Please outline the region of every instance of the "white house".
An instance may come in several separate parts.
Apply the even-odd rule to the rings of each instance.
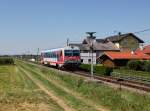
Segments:
[[[90,64],[92,60],[92,53],[88,53],[90,52],[86,53],[80,53],[81,58],[81,62],[84,64]],[[93,53],[93,64],[96,64],[96,53]]]

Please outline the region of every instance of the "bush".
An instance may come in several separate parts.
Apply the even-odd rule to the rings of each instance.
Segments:
[[[94,73],[96,73],[96,75],[103,75],[110,76],[110,75],[113,70],[112,68],[107,67],[99,65],[94,65]],[[80,69],[81,69],[85,71],[90,71],[91,69],[91,65],[89,64],[82,64],[80,65]]]
[[[150,72],[150,61],[145,61],[143,67],[144,71]]]
[[[0,65],[13,64],[14,64],[14,62],[13,58],[4,57],[0,57]]]
[[[95,66],[94,70],[95,68],[95,72],[98,76],[99,74],[103,75],[110,76],[112,71],[113,71],[113,68],[102,66]]]
[[[132,70],[143,70],[143,62],[138,60],[132,60],[127,63],[127,67]]]
[[[90,71],[91,69],[91,65],[87,64],[81,64],[80,67],[80,69],[86,71]]]

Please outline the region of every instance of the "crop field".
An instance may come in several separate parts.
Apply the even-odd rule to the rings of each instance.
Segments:
[[[111,88],[101,83],[97,83],[85,80],[84,78],[60,71],[46,67],[34,64],[16,60],[14,65],[4,65],[0,66],[0,111],[150,111],[150,95],[141,95],[137,93],[129,91],[116,89]]]

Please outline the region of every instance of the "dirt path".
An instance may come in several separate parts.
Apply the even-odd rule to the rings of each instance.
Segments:
[[[76,98],[82,101],[88,105],[93,107],[98,111],[110,111],[108,110],[102,106],[99,105],[94,103],[94,102],[91,101],[85,98],[80,94],[73,91],[74,90],[69,89],[66,87],[62,85],[61,84],[60,86],[61,82],[55,82],[57,81],[50,79],[47,75],[47,77],[43,74],[39,73],[35,71],[34,72],[38,74],[42,77],[50,82],[59,88],[72,95]]]
[[[56,101],[56,103],[66,111],[75,111],[73,109],[68,106],[68,105],[64,103],[64,101],[59,98],[53,94],[53,93],[46,89],[44,85],[38,80],[32,77],[30,73],[24,69],[20,67],[19,67],[32,81],[42,90],[48,95],[49,95],[49,97],[55,101]]]

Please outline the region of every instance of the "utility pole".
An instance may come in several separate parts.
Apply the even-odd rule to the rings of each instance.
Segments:
[[[39,49],[38,47],[37,54],[37,62],[38,64],[39,56]]]
[[[93,41],[96,37],[92,35],[96,33],[97,32],[86,32],[86,34],[89,34],[89,37],[91,40],[90,46],[92,58],[91,56],[91,77],[92,79],[94,75],[93,72],[94,68],[93,67],[93,50],[94,52],[93,47]]]
[[[69,38],[67,38],[67,46],[69,46]]]

